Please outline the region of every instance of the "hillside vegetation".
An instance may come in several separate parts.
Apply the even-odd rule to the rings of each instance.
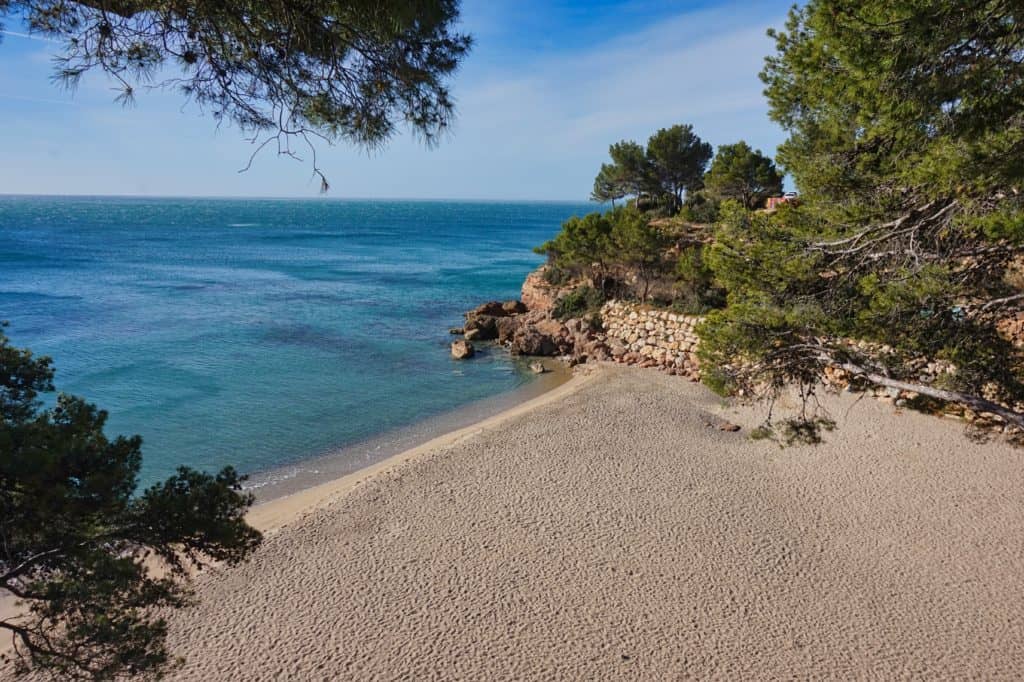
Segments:
[[[708,167],[707,147],[688,125],[658,131],[645,147],[633,142],[617,142],[595,180],[594,199],[627,204],[567,221],[557,237],[540,247],[556,276],[580,276],[598,298],[634,298],[708,315],[700,330],[703,380],[722,392],[772,399],[785,387],[797,385],[809,405],[803,419],[808,430],[827,422],[812,407],[827,369],[840,368],[855,387],[884,386],[913,392],[924,409],[953,401],[1017,427],[1024,427],[1024,363],[1010,333],[1024,315],[1020,269],[1024,235],[1021,184],[1024,174],[1024,36],[1019,3],[989,1],[972,3],[817,0],[792,10],[785,30],[772,33],[777,45],[762,71],[772,118],[789,134],[776,159],[801,191],[800,201],[773,211],[761,210],[765,198],[782,191],[781,176],[773,161],[743,143],[721,146]],[[948,368],[939,373],[922,371],[923,362]]]

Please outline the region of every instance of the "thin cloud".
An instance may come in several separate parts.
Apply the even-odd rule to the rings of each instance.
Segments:
[[[760,16],[740,26],[721,11],[688,13],[594,46],[570,56],[551,55],[504,73],[488,73],[486,82],[467,86],[459,103],[464,123],[456,134],[456,144],[479,135],[511,152],[536,153],[537,148],[602,157],[608,144],[622,138],[644,139],[655,129],[680,122],[694,123],[702,136],[718,144],[771,129],[758,75],[764,55],[771,50],[765,31],[773,22]],[[722,117],[748,116],[751,122],[747,130],[723,130]],[[494,129],[503,131],[500,142],[493,139]]]
[[[0,34],[35,41],[55,44],[59,44],[59,41],[41,36],[18,32],[0,29]]]

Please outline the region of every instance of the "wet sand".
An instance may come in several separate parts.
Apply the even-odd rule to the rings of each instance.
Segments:
[[[821,445],[786,448],[747,437],[764,410],[727,408],[703,387],[650,371],[608,367],[588,377],[579,377],[528,403],[349,476],[253,509],[252,521],[270,532],[251,562],[201,578],[198,607],[174,615],[170,646],[188,660],[171,678],[192,680],[265,679],[547,679],[1017,677],[1024,668],[1024,453],[998,441],[980,445],[966,438],[962,425],[847,396],[827,401],[839,428]],[[722,416],[745,427],[735,434],[715,427]]]

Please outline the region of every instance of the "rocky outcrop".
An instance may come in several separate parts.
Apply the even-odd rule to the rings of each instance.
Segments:
[[[513,338],[509,343],[509,350],[516,355],[541,356],[552,356],[559,355],[561,348],[557,338],[541,333],[535,326],[527,324],[518,330]]]
[[[580,286],[581,281],[572,281],[559,285],[550,284],[545,278],[550,266],[545,265],[530,273],[526,278],[521,289],[521,299],[527,310],[531,312],[550,312],[554,307],[558,299]]]
[[[466,321],[463,327],[466,341],[495,340],[515,355],[542,356],[554,356],[571,354],[574,349],[574,342],[563,323],[552,318],[548,310],[528,310],[528,306],[522,301],[513,300],[502,302],[493,301],[481,305],[465,314]]]
[[[574,284],[559,286],[549,284],[544,277],[547,265],[531,273],[523,284],[523,301],[487,302],[466,313],[465,338],[470,341],[495,340],[516,356],[562,356],[570,365],[609,360],[648,367],[660,367],[672,373],[696,377],[698,372],[695,353],[696,337],[692,330],[699,319],[675,314],[636,304],[615,301],[607,303],[601,311],[602,326],[583,319],[557,320],[551,313],[558,299],[573,289]]]
[[[471,340],[492,340],[497,338],[497,333],[496,318],[490,315],[480,315],[472,313],[467,313],[467,318],[464,327],[464,332],[467,338]]]
[[[599,314],[603,325],[595,325],[594,321],[579,319],[559,320],[550,315],[555,301],[547,299],[558,290],[546,284],[542,286],[535,283],[543,280],[542,271],[532,272],[523,290],[535,292],[529,302],[488,302],[466,313],[465,338],[469,341],[495,340],[515,355],[530,356],[561,356],[571,365],[608,360],[645,367],[658,367],[671,373],[697,378],[699,370],[695,352],[697,341],[694,329],[700,318],[679,315],[639,304],[616,301],[607,302]]]
[[[493,301],[485,303],[466,313],[465,317],[466,321],[463,327],[464,333],[469,340],[502,340],[502,335],[499,329],[500,325],[506,330],[505,337],[511,336],[511,330],[515,325],[507,322],[515,317],[526,312],[526,306],[522,301],[511,300],[506,302]]]
[[[502,308],[505,314],[510,316],[525,313],[529,310],[526,305],[522,300],[511,300],[503,303]]]
[[[515,334],[519,329],[521,325],[520,317],[515,316],[510,317],[505,317],[496,319],[497,341],[501,344],[507,344],[514,338]]]
[[[480,305],[466,314],[467,318],[484,316],[491,317],[498,317],[507,315],[505,308],[503,303],[498,301],[491,301]]]
[[[526,278],[521,289],[521,298],[528,310],[537,311],[549,311],[554,307],[555,301],[551,286],[545,282],[543,275],[545,269],[543,267],[530,273]]]

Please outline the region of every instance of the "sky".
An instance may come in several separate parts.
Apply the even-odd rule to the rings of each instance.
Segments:
[[[773,45],[765,30],[783,24],[790,1],[709,2],[693,0],[462,0],[462,30],[473,35],[475,46],[450,84],[458,106],[455,124],[436,148],[428,148],[405,130],[373,154],[342,143],[318,148],[318,160],[332,186],[328,196],[340,198],[410,198],[500,200],[586,200],[610,143],[627,138],[643,142],[657,129],[685,122],[715,147],[742,139],[771,155],[785,135],[769,118],[758,74]],[[140,91],[132,108],[116,104],[114,86],[101,76],[87,78],[73,94],[51,83],[53,44],[21,35],[23,28],[8,20],[0,49],[0,194],[56,194],[293,197],[317,197],[320,189],[307,164],[263,151],[247,172],[239,173],[254,149],[236,127],[217,127],[211,118],[170,91]]]

